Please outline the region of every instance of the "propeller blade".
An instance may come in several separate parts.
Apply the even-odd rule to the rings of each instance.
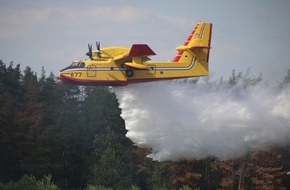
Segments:
[[[92,58],[92,45],[88,44],[88,49],[89,51],[85,54],[90,57],[91,60]]]
[[[99,59],[101,58],[100,46],[100,42],[96,41],[96,44],[97,52],[96,52]]]
[[[100,42],[96,41],[96,46],[98,51],[100,51]]]

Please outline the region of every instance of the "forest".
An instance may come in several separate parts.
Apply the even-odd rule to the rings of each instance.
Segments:
[[[0,189],[67,189],[108,190],[112,189],[123,190],[163,190],[167,189],[178,190],[237,190],[256,189],[271,190],[275,189],[284,190],[289,189],[290,153],[290,145],[284,146],[270,146],[265,150],[251,150],[240,157],[228,160],[220,160],[214,157],[210,157],[202,159],[181,159],[177,161],[155,161],[145,156],[150,153],[150,149],[136,147],[127,137],[124,120],[120,116],[121,112],[115,95],[108,87],[80,87],[62,83],[53,73],[47,74],[43,67],[39,77],[29,66],[22,70],[20,64],[14,65],[13,62],[6,64],[0,59]],[[234,73],[226,82],[234,86],[234,79],[240,77],[242,73]],[[290,70],[280,85],[290,83]],[[259,75],[253,83],[263,79]]]

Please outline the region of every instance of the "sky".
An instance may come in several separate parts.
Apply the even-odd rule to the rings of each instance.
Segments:
[[[9,0],[0,0],[0,59],[8,64],[12,61],[16,64],[20,63],[22,69],[29,66],[39,75],[43,66],[47,73],[52,72],[57,76],[59,70],[69,65],[73,60],[88,59],[86,55],[88,42],[95,46],[95,41],[101,41],[101,47],[112,46],[121,46],[130,47],[135,43],[146,43],[154,50],[157,55],[152,57],[153,61],[164,60],[172,60],[176,53],[175,48],[183,43],[198,21],[213,22],[213,28],[209,72],[214,76],[228,78],[234,70],[245,73],[249,67],[254,75],[262,74],[265,79],[276,82],[280,82],[290,68],[289,56],[290,52],[290,0],[257,0],[253,1],[247,0],[240,1],[224,0],[215,1],[206,0],[202,1],[190,0],[171,1],[165,0],[146,1],[138,0],[89,0],[79,1],[57,0],[45,1],[27,0],[23,1]]]

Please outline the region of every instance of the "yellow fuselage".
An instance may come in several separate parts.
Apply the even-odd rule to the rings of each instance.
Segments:
[[[73,64],[65,69],[61,70],[60,76],[61,80],[66,82],[83,85],[106,85],[115,86],[126,85],[132,83],[182,78],[204,76],[208,75],[208,66],[211,38],[212,23],[199,22],[195,27],[186,40],[182,45],[176,48],[178,52],[173,61],[171,62],[160,62],[148,61],[150,55],[156,55],[146,44],[133,44],[131,49],[123,47],[111,47],[103,48],[93,52],[89,44],[89,52],[86,54],[90,56],[91,60],[79,61],[73,62]]]
[[[196,76],[204,76],[208,74],[208,64],[206,63],[203,64],[196,60],[196,58],[191,58],[192,60],[188,63],[166,62],[147,62],[143,64],[148,67],[145,69],[141,69],[127,68],[111,60],[105,61],[91,61],[89,60],[82,62],[85,63],[85,67],[77,66],[73,66],[69,67],[61,72],[60,76],[62,80],[68,82],[83,85],[109,85],[113,86],[126,85],[132,83],[160,80],[191,77]]]

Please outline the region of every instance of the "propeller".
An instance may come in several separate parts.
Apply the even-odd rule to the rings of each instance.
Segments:
[[[88,44],[88,49],[89,51],[85,54],[90,57],[91,61],[93,59],[93,55],[92,46],[91,44]],[[101,57],[100,44],[101,43],[96,41],[96,49],[97,47],[96,53],[99,60]]]
[[[99,59],[101,58],[100,46],[100,42],[97,42],[96,40],[96,44],[97,52],[96,52]]]
[[[89,51],[85,54],[90,57],[91,61],[92,59],[92,55],[93,57],[92,52],[92,45],[88,44],[88,49]]]

